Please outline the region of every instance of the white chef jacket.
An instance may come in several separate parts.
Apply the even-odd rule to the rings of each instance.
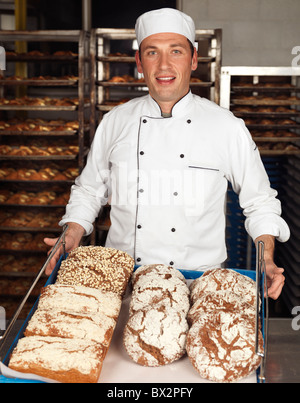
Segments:
[[[60,226],[70,221],[84,226],[87,235],[92,232],[94,222],[101,207],[109,201],[111,205],[111,227],[108,234],[106,246],[122,250],[133,256],[137,264],[162,263],[183,269],[202,270],[218,266],[227,259],[225,240],[226,214],[226,195],[229,181],[239,196],[240,204],[246,217],[245,228],[254,240],[262,234],[271,234],[284,243],[290,236],[289,227],[281,217],[281,202],[276,198],[277,192],[272,189],[257,148],[243,121],[214,103],[189,92],[173,108],[171,118],[163,118],[158,103],[149,95],[135,99],[115,108],[105,116],[98,128],[89,155],[86,167],[72,189],[70,201]]]

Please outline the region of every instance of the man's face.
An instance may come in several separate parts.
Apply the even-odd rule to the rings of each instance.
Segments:
[[[149,89],[150,94],[160,106],[163,112],[170,113],[176,102],[177,102],[188,93],[190,80],[191,72],[197,69],[197,51],[191,56],[191,49],[187,38],[179,34],[169,33],[162,33],[150,36],[143,40],[140,49],[141,55],[137,51],[136,58],[138,72],[143,74]]]

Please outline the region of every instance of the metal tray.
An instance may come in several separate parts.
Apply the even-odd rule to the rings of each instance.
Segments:
[[[257,301],[256,330],[256,351],[262,358],[262,363],[256,374],[258,384],[259,383],[265,383],[265,374],[267,350],[268,328],[268,309],[265,309],[265,304],[261,304],[260,301],[263,300],[264,291],[266,286],[266,279],[264,275],[264,262],[262,258],[263,254],[263,243],[260,243],[258,248],[257,257],[257,264],[256,271],[242,270],[233,269],[239,273],[247,276],[257,282],[257,292],[258,296]],[[7,366],[12,352],[23,335],[28,323],[36,310],[38,306],[39,299],[38,298],[27,318],[24,322],[16,337],[5,356],[1,356],[1,350],[4,343],[0,346],[0,362]],[[0,383],[40,383],[40,381],[34,380],[14,379],[3,376],[0,371]],[[22,311],[22,306],[26,301],[31,292],[32,288],[31,288],[17,311],[15,316],[12,321],[3,338],[4,340],[11,331],[17,319],[18,315]],[[187,280],[193,280],[202,276],[204,272],[198,271],[180,270]],[[58,271],[62,262],[67,256],[65,253],[61,258],[52,274],[49,278],[45,286],[55,283]],[[258,332],[261,327],[264,339],[264,352],[263,354],[259,352],[258,339]],[[50,255],[34,283],[34,285],[44,272],[45,269],[51,256]],[[65,230],[55,246],[55,251],[64,241]]]

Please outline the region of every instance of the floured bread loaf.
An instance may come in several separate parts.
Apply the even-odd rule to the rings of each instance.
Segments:
[[[114,292],[122,296],[124,295],[129,280],[134,268],[134,260],[126,253],[112,248],[96,247],[90,246],[88,247],[80,247],[71,252],[67,260],[62,262],[57,279],[57,284],[76,285],[80,285],[91,288]]]
[[[105,347],[109,347],[110,343],[116,324],[115,320],[101,313],[91,313],[87,314],[72,312],[47,310],[49,311],[37,310],[30,321],[25,332],[25,337],[33,336],[56,337],[89,340],[93,342],[102,344]]]
[[[162,290],[168,290],[169,292],[178,291],[186,295],[190,294],[189,288],[187,286],[183,281],[176,277],[172,277],[166,278],[163,276],[158,276],[155,274],[148,273],[140,277],[136,282],[134,287],[134,291],[139,291],[141,292],[146,289],[151,288],[158,288]]]
[[[259,367],[262,358],[255,353],[255,322],[237,313],[221,311],[212,316],[211,314],[204,315],[195,322],[191,328],[188,335],[186,349],[191,362],[202,378],[217,382],[234,382],[247,376]],[[260,351],[263,351],[263,340],[261,332],[260,335]]]
[[[140,286],[135,287],[132,293],[132,297],[130,305],[130,312],[131,314],[142,309],[149,307],[158,307],[163,306],[167,308],[171,308],[176,309],[186,315],[189,311],[190,305],[189,295],[187,286],[181,287],[180,280],[176,279],[178,281],[171,281],[175,278],[164,280],[166,279],[148,278],[148,276],[144,276],[137,284]]]
[[[102,313],[109,317],[116,319],[118,318],[122,301],[120,296],[114,293],[94,289],[80,286],[71,286],[56,284],[54,285],[50,285],[42,290],[38,307],[39,310],[71,311],[75,311],[78,313]]]
[[[235,294],[228,291],[220,291],[216,293],[203,293],[196,301],[193,305],[188,314],[188,321],[190,325],[197,321],[204,314],[209,314],[214,315],[220,311],[229,312],[238,312],[254,319],[256,314],[256,310],[254,305],[251,305],[245,302],[241,301],[239,296]]]
[[[91,342],[90,340],[57,338],[53,337],[44,337],[34,336],[20,339],[17,346],[14,351],[10,360],[9,367],[13,370],[25,373],[31,373],[60,382],[67,383],[96,383],[99,378],[106,349],[100,344]]]
[[[176,277],[180,279],[185,283],[186,283],[185,278],[182,273],[178,270],[177,270],[170,266],[168,266],[161,264],[155,264],[151,265],[145,265],[140,267],[133,273],[131,281],[132,281],[132,285],[135,286],[135,285],[142,276],[150,274],[151,275],[155,275],[160,276],[166,279],[170,278],[175,276]]]
[[[132,297],[130,305],[129,320],[124,331],[124,345],[129,356],[138,364],[152,367],[165,365],[177,360],[184,355],[187,334],[188,330],[187,315],[190,307],[189,296],[189,289],[183,277],[180,272],[177,273],[173,268],[162,265],[148,265],[138,269],[133,278],[133,288]]]
[[[176,309],[186,315],[190,309],[189,291],[184,278],[180,272],[170,267],[162,265],[151,265],[140,267],[133,277],[133,289],[130,307],[130,313],[149,307],[158,307],[162,306]]]
[[[191,294],[191,300],[193,304],[196,301],[198,297],[205,293],[229,291],[239,296],[241,300],[250,304],[255,304],[256,298],[256,283],[248,277],[238,273],[236,271],[228,269],[213,269],[215,270],[210,270],[203,274],[203,276],[197,279],[192,283],[190,288]]]
[[[166,365],[182,357],[185,352],[186,338],[188,330],[188,325],[185,316],[173,309],[159,308],[153,308],[138,311],[130,317],[124,331],[124,346],[129,356],[138,364],[144,366],[154,367]]]

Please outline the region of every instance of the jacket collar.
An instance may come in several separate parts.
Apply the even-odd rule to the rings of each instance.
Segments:
[[[187,95],[186,95],[182,98],[173,106],[172,111],[172,117],[179,117],[184,115],[189,111],[191,110],[191,105],[193,98],[191,91],[189,91]],[[155,101],[156,100],[149,95],[146,98],[146,102],[145,115],[146,115],[153,118],[162,118],[162,113],[159,104]]]

